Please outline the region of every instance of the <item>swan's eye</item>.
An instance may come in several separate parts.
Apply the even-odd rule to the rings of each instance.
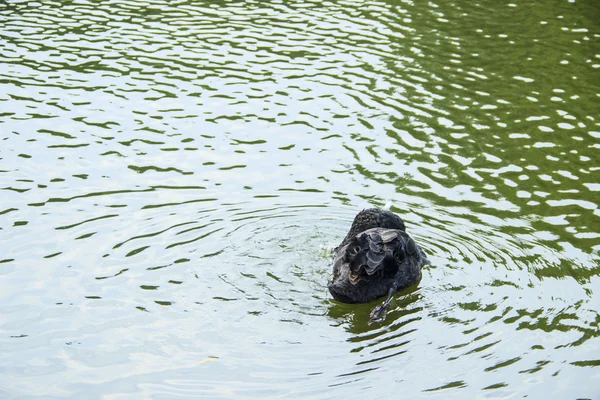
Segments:
[[[352,250],[352,253],[355,254],[353,255],[358,254],[359,250],[360,252],[360,248],[359,246],[355,246]]]

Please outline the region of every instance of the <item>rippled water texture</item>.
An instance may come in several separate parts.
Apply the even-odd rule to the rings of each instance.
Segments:
[[[343,399],[434,398],[600,398],[600,188],[598,156],[600,145],[600,10],[593,0],[558,0],[521,2],[313,1],[22,1],[4,0],[0,10],[0,398],[320,398]],[[330,276],[329,247],[340,242],[357,210],[387,203],[406,220],[408,230],[432,259],[417,289],[396,296],[385,323],[368,325],[368,316],[375,304],[345,305],[334,302],[325,287]]]

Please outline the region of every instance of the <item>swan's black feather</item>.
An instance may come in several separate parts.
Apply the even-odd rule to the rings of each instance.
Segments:
[[[335,249],[336,253],[333,268],[333,281],[327,286],[335,299],[347,303],[363,303],[371,301],[388,294],[388,301],[381,307],[377,308],[376,317],[381,318],[384,314],[392,294],[416,284],[421,280],[421,266],[429,263],[425,253],[405,231],[405,225],[401,218],[389,211],[378,209],[368,209],[362,211],[356,216],[348,233],[340,245]]]

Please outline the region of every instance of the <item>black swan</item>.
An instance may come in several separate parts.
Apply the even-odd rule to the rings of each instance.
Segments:
[[[386,312],[394,293],[415,285],[421,280],[421,266],[430,263],[424,252],[405,231],[404,221],[391,211],[375,208],[363,210],[357,214],[348,233],[342,242],[335,250],[335,257],[333,265],[333,280],[329,283],[328,288],[334,299],[344,303],[366,303],[387,295],[385,302],[375,308],[371,313],[371,323],[381,321],[385,318]]]

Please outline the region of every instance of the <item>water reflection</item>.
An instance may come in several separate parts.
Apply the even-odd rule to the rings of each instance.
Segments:
[[[105,1],[97,4],[11,1],[0,3],[0,276],[0,393],[6,397],[154,396],[275,397],[386,397],[393,386],[407,397],[594,397],[597,385],[599,236],[595,154],[600,140],[597,110],[600,29],[597,7],[588,1],[553,1],[549,4],[384,1],[280,2]],[[343,306],[332,301],[325,290],[331,267],[324,248],[339,242],[358,209],[391,201],[431,260],[416,292],[398,294],[384,324],[367,325],[371,305]]]

